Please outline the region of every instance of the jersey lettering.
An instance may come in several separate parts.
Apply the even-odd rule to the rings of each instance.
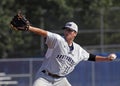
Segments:
[[[63,70],[62,74],[64,74],[68,73],[75,64],[75,63],[72,58],[66,55],[59,55],[56,57],[61,64],[62,62],[62,67],[63,69],[62,72]]]
[[[72,59],[72,58],[66,55],[58,55],[56,58],[59,60],[66,60],[68,64],[69,63],[71,66],[75,64],[75,63]]]

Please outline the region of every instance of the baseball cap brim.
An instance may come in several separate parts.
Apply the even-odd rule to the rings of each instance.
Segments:
[[[70,29],[76,32],[76,31],[71,28],[67,27],[63,27],[62,29],[64,30],[65,29]]]

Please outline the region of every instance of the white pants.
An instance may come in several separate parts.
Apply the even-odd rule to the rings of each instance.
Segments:
[[[36,79],[33,85],[34,86],[71,86],[67,79],[65,78],[67,77],[64,77],[58,80],[53,80],[49,79],[51,80],[47,79],[43,78],[44,77],[40,77]]]

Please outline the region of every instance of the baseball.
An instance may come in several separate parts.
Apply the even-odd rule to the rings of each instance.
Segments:
[[[117,55],[116,57],[116,54],[110,54],[109,57],[111,57],[113,60],[116,59]]]

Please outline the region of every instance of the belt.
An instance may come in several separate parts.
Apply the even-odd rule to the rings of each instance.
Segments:
[[[45,70],[42,70],[42,72],[54,78],[59,78],[62,77],[55,74],[53,74]]]

